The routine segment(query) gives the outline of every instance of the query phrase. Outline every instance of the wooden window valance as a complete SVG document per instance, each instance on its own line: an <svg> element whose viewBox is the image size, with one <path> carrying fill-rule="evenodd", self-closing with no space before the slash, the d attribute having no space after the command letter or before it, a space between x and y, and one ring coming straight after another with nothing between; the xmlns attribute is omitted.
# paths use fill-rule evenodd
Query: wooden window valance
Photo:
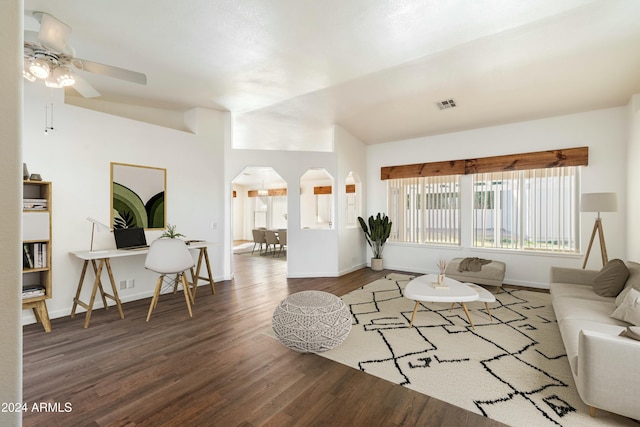
<svg viewBox="0 0 640 427"><path fill-rule="evenodd" d="M277 188L279 189L257 190L249 190L248 193L248 197L271 196L286 196L287 194L287 188ZM266 194L262 194L262 192L266 192Z"/></svg>
<svg viewBox="0 0 640 427"><path fill-rule="evenodd" d="M346 193L355 193L356 191L356 185L354 184L347 184L346 187Z"/></svg>
<svg viewBox="0 0 640 427"><path fill-rule="evenodd" d="M433 176L451 175L520 170L549 168L571 166L588 166L588 147L571 148L499 156L471 159L467 159L385 167L381 167L381 180Z"/></svg>
<svg viewBox="0 0 640 427"><path fill-rule="evenodd" d="M332 194L332 186L318 186L314 187L314 195L325 194Z"/></svg>

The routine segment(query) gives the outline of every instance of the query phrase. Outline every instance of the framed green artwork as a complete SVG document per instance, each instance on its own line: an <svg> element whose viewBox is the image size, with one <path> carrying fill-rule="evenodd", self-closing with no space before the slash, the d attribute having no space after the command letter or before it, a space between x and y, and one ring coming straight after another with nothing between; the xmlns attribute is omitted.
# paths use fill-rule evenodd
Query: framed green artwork
<svg viewBox="0 0 640 427"><path fill-rule="evenodd" d="M111 224L113 228L124 228L139 227L147 229L163 229L167 227L165 222L166 214L166 169L153 167L111 162Z"/></svg>

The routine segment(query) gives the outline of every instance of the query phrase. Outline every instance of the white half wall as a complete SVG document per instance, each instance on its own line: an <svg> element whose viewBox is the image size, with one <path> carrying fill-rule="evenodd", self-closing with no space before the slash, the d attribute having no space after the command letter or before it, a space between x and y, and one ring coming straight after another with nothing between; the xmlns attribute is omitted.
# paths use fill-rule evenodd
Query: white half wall
<svg viewBox="0 0 640 427"><path fill-rule="evenodd" d="M609 258L625 258L627 241L626 219L627 181L627 153L628 109L620 107L582 113L434 136L370 146L368 150L367 207L368 214L386 211L386 184L380 178L380 167L387 166L462 159L585 146L589 146L589 165L583 168L581 183L581 192L608 192L613 191L618 193L618 212L602 214ZM436 262L441 258L447 258L471 256L494 259L507 262L505 283L538 287L548 287L550 266L582 267L583 255L547 255L471 248L469 240L462 237L467 246L449 247L389 243L384 252L385 268L389 268L419 273L436 272ZM581 244L582 254L586 251L595 216L586 213L581 215ZM587 268L600 269L599 247L594 246Z"/></svg>
<svg viewBox="0 0 640 427"><path fill-rule="evenodd" d="M331 229L302 229L301 224L300 209L301 195L300 178L309 168L324 168L332 177L337 177L337 162L335 153L315 152L297 152L266 150L246 150L232 149L229 145L226 157L226 179L229 195L232 189L231 181L246 167L271 167L287 182L287 199L288 207L287 230L287 277L334 277L339 275L338 264L338 233L335 227ZM227 217L233 225L232 203L229 196ZM229 230L236 227L232 225Z"/></svg>

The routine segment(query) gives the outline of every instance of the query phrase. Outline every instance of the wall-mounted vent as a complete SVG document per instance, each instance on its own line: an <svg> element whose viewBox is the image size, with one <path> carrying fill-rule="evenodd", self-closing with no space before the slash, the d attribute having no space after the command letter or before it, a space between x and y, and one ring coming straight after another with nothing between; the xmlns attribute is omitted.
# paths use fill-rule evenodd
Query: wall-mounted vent
<svg viewBox="0 0 640 427"><path fill-rule="evenodd" d="M436 104L440 110L450 109L456 107L456 101L453 99L446 99L448 100L441 101L436 103Z"/></svg>

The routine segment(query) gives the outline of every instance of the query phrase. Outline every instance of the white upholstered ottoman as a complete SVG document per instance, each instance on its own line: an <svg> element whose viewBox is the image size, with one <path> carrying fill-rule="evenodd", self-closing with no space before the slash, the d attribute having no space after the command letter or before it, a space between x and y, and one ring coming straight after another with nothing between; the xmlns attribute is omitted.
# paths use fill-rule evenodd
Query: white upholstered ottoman
<svg viewBox="0 0 640 427"><path fill-rule="evenodd" d="M491 260L489 263L481 266L480 271L459 271L460 264L462 263L465 258L455 258L448 263L445 272L446 276L462 282L469 282L483 285L496 286L499 290L501 287L504 279L506 266L504 262Z"/></svg>
<svg viewBox="0 0 640 427"><path fill-rule="evenodd" d="M275 334L282 344L295 351L316 353L329 350L341 344L347 337L351 329L352 323L350 310L342 300L333 294L321 291L302 291L291 295L281 302L275 309L272 319L272 327Z"/></svg>

